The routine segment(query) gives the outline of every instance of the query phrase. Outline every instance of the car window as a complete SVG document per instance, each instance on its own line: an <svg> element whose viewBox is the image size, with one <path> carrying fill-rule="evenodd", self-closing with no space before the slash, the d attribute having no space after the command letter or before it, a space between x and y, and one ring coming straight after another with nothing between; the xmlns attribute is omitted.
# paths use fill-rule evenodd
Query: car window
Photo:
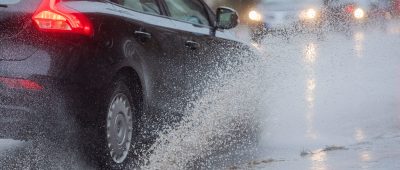
<svg viewBox="0 0 400 170"><path fill-rule="evenodd" d="M169 10L171 18L192 23L194 24L205 25L209 26L210 24L207 15L206 10L205 10L203 5L200 1L196 0L165 0L167 7Z"/></svg>
<svg viewBox="0 0 400 170"><path fill-rule="evenodd" d="M136 11L141 12L152 14L160 14L160 10L157 4L156 0L116 0L116 3L120 4L131 9Z"/></svg>

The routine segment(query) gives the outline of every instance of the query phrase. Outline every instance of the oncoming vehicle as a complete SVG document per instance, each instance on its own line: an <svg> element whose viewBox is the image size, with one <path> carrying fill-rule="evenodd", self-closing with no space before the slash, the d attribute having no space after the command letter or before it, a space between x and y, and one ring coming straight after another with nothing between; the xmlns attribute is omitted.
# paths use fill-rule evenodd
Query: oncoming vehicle
<svg viewBox="0 0 400 170"><path fill-rule="evenodd" d="M319 31L321 25L322 2L318 0L261 0L261 2L253 9L249 11L248 16L248 21L247 21L250 26L252 34L252 39L258 41L256 40L262 39L264 35L270 33L275 32L279 32L284 34L288 34L291 32L302 32Z"/></svg>
<svg viewBox="0 0 400 170"><path fill-rule="evenodd" d="M32 133L33 129L38 129L39 133L54 140L63 140L62 136L56 136L65 131L55 128L67 122L65 117L72 116L82 129L82 139L87 138L88 146L87 153L95 158L103 169L115 169L126 168L135 156L133 151L142 138L143 131L150 131L156 128L162 118L170 119L174 113L180 113L186 105L180 103L185 93L189 92L194 80L191 78L207 75L213 60L221 59L218 54L224 53L229 49L250 48L236 39L228 30L238 25L238 14L231 8L219 7L216 14L201 0L49 0L0 0L0 124L2 128L0 136L25 139L35 137L36 132Z"/></svg>

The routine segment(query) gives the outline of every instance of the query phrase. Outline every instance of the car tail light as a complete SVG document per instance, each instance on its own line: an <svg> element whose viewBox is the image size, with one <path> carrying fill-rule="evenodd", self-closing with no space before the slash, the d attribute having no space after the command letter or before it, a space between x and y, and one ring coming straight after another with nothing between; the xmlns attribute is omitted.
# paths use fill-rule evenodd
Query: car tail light
<svg viewBox="0 0 400 170"><path fill-rule="evenodd" d="M72 9L70 9L62 5L59 0L43 0L39 7L34 14L32 18L36 25L38 29L44 31L67 32L75 33L90 36L93 34L93 27L91 23L87 17L81 13Z"/></svg>
<svg viewBox="0 0 400 170"><path fill-rule="evenodd" d="M354 5L348 5L345 7L345 11L348 13L353 13L355 9Z"/></svg>
<svg viewBox="0 0 400 170"><path fill-rule="evenodd" d="M42 90L43 88L41 85L36 82L29 80L22 79L18 79L8 78L0 77L0 83L8 88L13 89L20 89L36 91Z"/></svg>

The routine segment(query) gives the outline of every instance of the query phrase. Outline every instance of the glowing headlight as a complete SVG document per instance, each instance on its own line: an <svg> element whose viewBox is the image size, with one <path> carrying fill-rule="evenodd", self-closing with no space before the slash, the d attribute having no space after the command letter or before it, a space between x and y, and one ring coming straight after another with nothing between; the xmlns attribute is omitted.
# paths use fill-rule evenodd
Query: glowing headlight
<svg viewBox="0 0 400 170"><path fill-rule="evenodd" d="M262 18L261 14L260 14L256 11L252 10L254 11L250 11L249 14L249 19L253 20L254 21L260 21Z"/></svg>
<svg viewBox="0 0 400 170"><path fill-rule="evenodd" d="M317 13L314 9L308 9L306 12L306 17L310 19L314 19L316 17Z"/></svg>
<svg viewBox="0 0 400 170"><path fill-rule="evenodd" d="M315 19L317 16L317 11L315 9L311 8L310 9L302 11L300 14L300 18L305 19Z"/></svg>
<svg viewBox="0 0 400 170"><path fill-rule="evenodd" d="M358 9L354 10L354 16L356 19L360 19L364 18L365 14L364 10L360 8L356 8Z"/></svg>

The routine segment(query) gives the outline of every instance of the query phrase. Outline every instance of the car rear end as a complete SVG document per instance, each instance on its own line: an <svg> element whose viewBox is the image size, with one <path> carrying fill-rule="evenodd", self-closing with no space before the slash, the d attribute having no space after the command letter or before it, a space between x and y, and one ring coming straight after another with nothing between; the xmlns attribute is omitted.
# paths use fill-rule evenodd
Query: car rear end
<svg viewBox="0 0 400 170"><path fill-rule="evenodd" d="M368 9L368 5L360 1L346 0L340 0L338 1L332 2L327 5L327 9L325 12L325 19L332 25L343 25L348 26L362 24L366 23L368 15L367 14Z"/></svg>
<svg viewBox="0 0 400 170"><path fill-rule="evenodd" d="M74 107L74 102L69 101L82 94L84 84L85 74L81 74L84 61L93 54L92 49L93 25L85 15L65 5L65 1L55 0L1 0L0 5L0 123L1 128L0 137L9 137L18 138L42 128L53 128L44 126L55 125L66 120L61 114L72 111L70 108Z"/></svg>

